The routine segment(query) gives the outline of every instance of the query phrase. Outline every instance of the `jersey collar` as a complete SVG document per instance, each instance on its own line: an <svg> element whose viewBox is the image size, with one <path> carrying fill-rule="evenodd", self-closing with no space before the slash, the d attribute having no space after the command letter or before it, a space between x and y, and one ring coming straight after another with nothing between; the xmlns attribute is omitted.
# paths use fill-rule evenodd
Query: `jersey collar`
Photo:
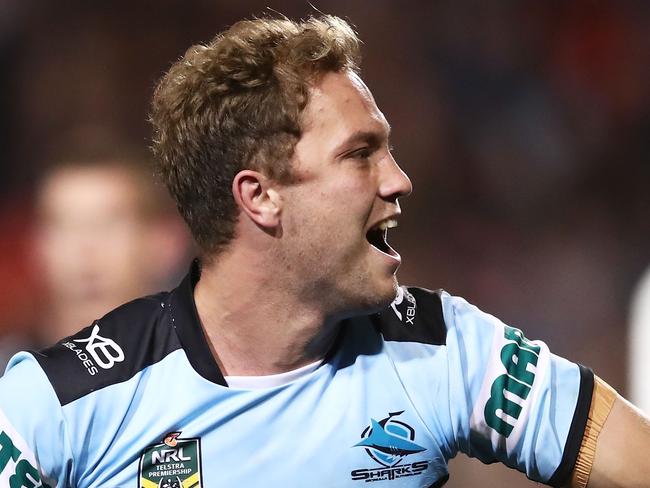
<svg viewBox="0 0 650 488"><path fill-rule="evenodd" d="M199 260L194 260L189 272L178 287L170 293L168 302L170 309L172 323L190 363L197 373L209 381L223 386L227 386L225 379L214 358L210 349L201 324L193 297L195 287L200 278L201 272Z"/></svg>

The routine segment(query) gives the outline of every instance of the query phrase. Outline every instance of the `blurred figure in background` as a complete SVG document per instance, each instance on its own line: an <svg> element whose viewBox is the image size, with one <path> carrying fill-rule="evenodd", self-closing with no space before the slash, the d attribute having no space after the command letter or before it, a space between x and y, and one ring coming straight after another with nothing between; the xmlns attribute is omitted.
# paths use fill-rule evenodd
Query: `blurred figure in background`
<svg viewBox="0 0 650 488"><path fill-rule="evenodd" d="M47 170L37 192L36 225L34 245L35 259L49 300L47 317L40 332L46 344L75 332L109 309L144 293L150 293L167 284L171 274L184 269L183 259L187 254L187 236L174 208L163 187L155 185L145 154L113 147L94 147L86 154L77 153L57 158L59 162Z"/></svg>
<svg viewBox="0 0 650 488"><path fill-rule="evenodd" d="M647 414L650 410L650 356L649 352L650 346L650 268L648 268L642 277L634 293L631 305L630 316L629 345L628 368L629 377L630 399Z"/></svg>
<svg viewBox="0 0 650 488"><path fill-rule="evenodd" d="M38 295L34 328L30 328L29 348L47 345L84 327L110 309L143 294L151 293L174 283L179 274L185 272L190 240L164 188L155 184L145 151L122 150L118 144L95 140L84 135L77 138L87 149L77 146L72 152L55 155L36 188L35 199L35 222L32 238L32 252L34 272L41 290ZM3 369L13 347L8 346L0 360ZM17 341L6 338L3 343L25 345L25 339Z"/></svg>

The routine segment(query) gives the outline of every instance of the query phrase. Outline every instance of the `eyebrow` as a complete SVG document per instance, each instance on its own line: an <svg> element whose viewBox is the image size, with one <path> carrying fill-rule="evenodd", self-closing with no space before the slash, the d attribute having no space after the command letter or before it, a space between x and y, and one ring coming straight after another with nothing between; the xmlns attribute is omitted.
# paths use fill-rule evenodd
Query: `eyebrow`
<svg viewBox="0 0 650 488"><path fill-rule="evenodd" d="M363 141L373 148L379 147L383 141L387 141L389 139L391 132L391 127L387 126L386 130L374 131L359 130L355 132L348 137L335 148L334 153L337 157L343 155L350 146Z"/></svg>

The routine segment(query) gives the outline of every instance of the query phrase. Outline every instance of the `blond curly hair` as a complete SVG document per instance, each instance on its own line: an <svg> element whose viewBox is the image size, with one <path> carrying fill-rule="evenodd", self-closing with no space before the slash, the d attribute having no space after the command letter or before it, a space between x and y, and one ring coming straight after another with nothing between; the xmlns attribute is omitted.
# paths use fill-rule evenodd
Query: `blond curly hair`
<svg viewBox="0 0 650 488"><path fill-rule="evenodd" d="M214 38L209 44L192 46L180 60L175 63L159 82L154 93L150 118L153 128L153 150L160 174L178 206L205 258L215 256L232 240L238 213L231 191L232 178L241 170L247 168L262 172L269 177L286 183L291 177L290 161L296 144L302 133L301 114L308 102L309 87L325 73L348 70L358 72L360 64L360 41L350 25L338 17L325 15L297 22L286 19L263 18L238 22Z"/></svg>

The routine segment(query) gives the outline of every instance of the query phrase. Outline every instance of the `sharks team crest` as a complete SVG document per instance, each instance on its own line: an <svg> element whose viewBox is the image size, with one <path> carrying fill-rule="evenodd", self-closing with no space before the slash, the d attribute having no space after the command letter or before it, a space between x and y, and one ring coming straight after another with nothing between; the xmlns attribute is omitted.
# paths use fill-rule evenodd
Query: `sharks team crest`
<svg viewBox="0 0 650 488"><path fill-rule="evenodd" d="M422 452L427 449L415 442L415 430L408 424L395 418L401 415L404 411L389 413L388 417L378 421L372 418L370 423L361 434L362 440L352 447L364 447L367 455L381 467L372 469L362 469L352 470L351 475L353 480L363 480L367 482L383 480L391 480L407 476L414 476L422 474L429 467L429 461L403 462L408 456Z"/></svg>
<svg viewBox="0 0 650 488"><path fill-rule="evenodd" d="M148 446L143 452L140 459L139 476L139 488L202 488L200 438L179 438L181 432L171 432L165 436L162 443Z"/></svg>

